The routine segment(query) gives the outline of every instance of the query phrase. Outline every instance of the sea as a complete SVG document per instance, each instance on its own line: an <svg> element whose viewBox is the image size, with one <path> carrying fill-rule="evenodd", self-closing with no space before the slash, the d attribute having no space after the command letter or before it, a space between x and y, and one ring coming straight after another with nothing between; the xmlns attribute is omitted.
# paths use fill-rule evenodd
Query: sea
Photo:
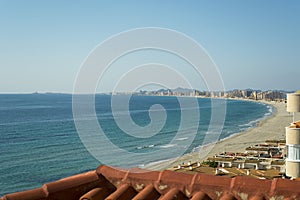
<svg viewBox="0 0 300 200"><path fill-rule="evenodd" d="M47 93L41 94L35 93L33 94L0 94L0 196L9 193L41 187L44 183L54 181L69 176L96 169L101 164L123 167L142 167L178 156L176 153L188 153L196 150L204 144L204 139L210 129L210 123L212 119L212 106L225 105L226 113L223 126L217 139L221 140L258 125L258 122L274 113L274 108L270 105L252 101L223 99L197 98L198 107L186 107L183 112L179 98L172 96L131 96L128 101L127 110L118 106L112 110L112 95L96 94L94 109L99 131L86 133L97 141L98 146L91 147L78 130L72 110L72 94L61 94ZM138 129L132 129L135 134L130 134L130 127L126 130L119 127L123 119L127 124L128 115ZM182 135L177 134L182 125L182 121L187 122L195 120L197 118L197 126L190 129L185 126L182 131ZM89 123L91 115L76 120L82 123ZM96 134L104 134L103 141L96 139ZM118 152L125 152L128 157L123 157ZM199 120L194 114L199 112ZM139 137L139 129L144 133ZM102 153L94 155L97 151ZM181 116L184 112L185 119ZM166 154L161 152L171 152ZM188 135L189 131L193 133Z"/></svg>

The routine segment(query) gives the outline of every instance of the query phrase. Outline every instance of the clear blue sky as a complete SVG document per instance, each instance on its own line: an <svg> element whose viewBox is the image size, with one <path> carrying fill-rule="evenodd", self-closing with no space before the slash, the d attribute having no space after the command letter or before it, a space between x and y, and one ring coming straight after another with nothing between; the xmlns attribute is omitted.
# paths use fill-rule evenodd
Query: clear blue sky
<svg viewBox="0 0 300 200"><path fill-rule="evenodd" d="M160 0L148 1L142 0L130 1L64 1L54 0L50 1L28 0L24 1L6 0L0 0L0 93L22 93L38 91L43 92L72 92L74 80L82 62L94 47L110 36L129 29L144 27L160 27L173 29L186 34L193 38L205 48L217 65L223 78L226 89L242 88L295 90L300 88L299 80L300 74L300 1L293 0L283 1L272 0L234 1L230 0L222 1L188 1Z"/></svg>

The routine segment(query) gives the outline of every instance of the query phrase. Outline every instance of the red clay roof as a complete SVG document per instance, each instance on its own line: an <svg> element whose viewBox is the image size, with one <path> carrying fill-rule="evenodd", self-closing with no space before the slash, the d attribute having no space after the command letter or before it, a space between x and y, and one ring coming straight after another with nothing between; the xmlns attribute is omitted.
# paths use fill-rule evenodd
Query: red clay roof
<svg viewBox="0 0 300 200"><path fill-rule="evenodd" d="M150 171L138 169L128 169L114 168L106 166L99 166L97 170L73 176L50 183L46 183L43 187L32 190L5 195L0 200L97 200L105 199L108 200L152 200L156 199L163 200L182 200L186 199L197 200L207 200L211 199L228 200L247 200L288 199L300 200L300 180L295 180L281 179L263 180L240 176L232 178L205 174L189 174L165 170L161 172L157 171Z"/></svg>

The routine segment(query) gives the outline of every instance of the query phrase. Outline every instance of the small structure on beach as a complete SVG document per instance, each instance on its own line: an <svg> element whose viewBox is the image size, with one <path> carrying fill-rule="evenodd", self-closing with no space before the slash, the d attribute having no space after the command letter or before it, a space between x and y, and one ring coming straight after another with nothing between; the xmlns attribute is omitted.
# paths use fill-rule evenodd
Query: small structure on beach
<svg viewBox="0 0 300 200"><path fill-rule="evenodd" d="M300 92L295 93L287 94L287 111L293 113L293 122L290 126L286 127L286 149L287 153L286 160L286 175L293 178L299 178L300 176L300 121L296 121L295 118L295 113L300 112Z"/></svg>

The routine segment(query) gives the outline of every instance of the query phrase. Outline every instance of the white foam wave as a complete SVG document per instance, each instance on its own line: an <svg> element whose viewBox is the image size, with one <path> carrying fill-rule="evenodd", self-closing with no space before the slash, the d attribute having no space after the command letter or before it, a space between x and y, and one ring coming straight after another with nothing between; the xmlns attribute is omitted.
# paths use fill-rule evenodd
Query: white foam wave
<svg viewBox="0 0 300 200"><path fill-rule="evenodd" d="M150 145L148 145L136 147L136 149L141 149L152 148L156 145L152 144Z"/></svg>
<svg viewBox="0 0 300 200"><path fill-rule="evenodd" d="M181 137L183 138L178 138L175 140L180 141L187 140L189 138L187 137Z"/></svg>
<svg viewBox="0 0 300 200"><path fill-rule="evenodd" d="M244 127L251 127L257 124L261 119L262 118L254 120L253 120L245 124L244 123Z"/></svg>
<svg viewBox="0 0 300 200"><path fill-rule="evenodd" d="M165 145L161 145L160 148L171 148L175 146L177 146L177 144L167 144Z"/></svg>
<svg viewBox="0 0 300 200"><path fill-rule="evenodd" d="M157 165L158 164L163 163L165 162L170 163L177 159L178 158L168 158L170 159L165 159L154 161L144 164L137 165L139 166L137 167L146 168Z"/></svg>

